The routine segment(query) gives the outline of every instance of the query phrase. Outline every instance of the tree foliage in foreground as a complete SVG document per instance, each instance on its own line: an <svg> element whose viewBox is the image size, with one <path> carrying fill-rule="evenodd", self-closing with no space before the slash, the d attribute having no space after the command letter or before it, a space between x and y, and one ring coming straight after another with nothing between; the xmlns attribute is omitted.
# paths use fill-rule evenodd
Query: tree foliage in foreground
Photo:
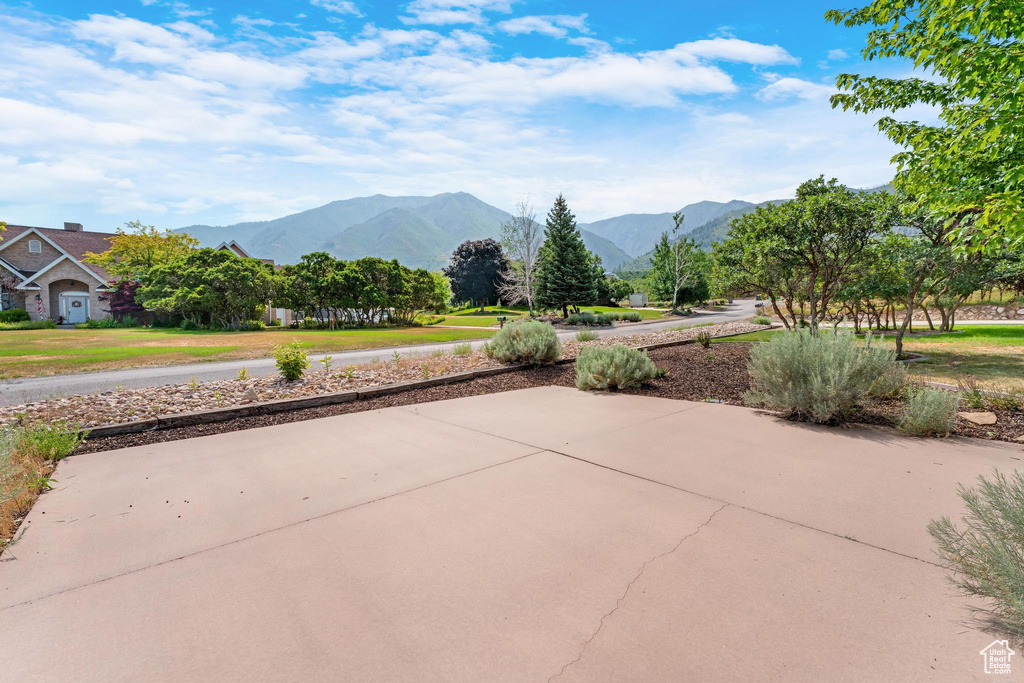
<svg viewBox="0 0 1024 683"><path fill-rule="evenodd" d="M920 103L938 108L940 121L934 125L886 116L877 121L879 129L904 149L893 158L900 168L895 183L932 216L948 222L953 240L966 251L1015 249L1024 244L1024 20L1024 8L1019 0L990 0L957 3L949 0L877 0L859 9L829 11L826 19L850 27L871 26L862 55L866 59L905 58L922 72L923 77L889 78L843 74L836 81L843 92L832 97L832 106L859 112L894 112Z"/></svg>

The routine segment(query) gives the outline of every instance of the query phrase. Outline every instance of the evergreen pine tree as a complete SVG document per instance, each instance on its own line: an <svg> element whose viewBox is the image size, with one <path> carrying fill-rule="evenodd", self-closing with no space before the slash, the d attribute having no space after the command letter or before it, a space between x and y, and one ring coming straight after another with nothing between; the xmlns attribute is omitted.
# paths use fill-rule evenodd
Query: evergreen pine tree
<svg viewBox="0 0 1024 683"><path fill-rule="evenodd" d="M569 209L564 197L560 193L546 218L545 241L542 247L537 277L537 299L544 308L561 308L564 317L568 317L568 308L573 307L577 312L579 306L593 304L597 298L596 283L590 253L586 248L576 224L575 218Z"/></svg>

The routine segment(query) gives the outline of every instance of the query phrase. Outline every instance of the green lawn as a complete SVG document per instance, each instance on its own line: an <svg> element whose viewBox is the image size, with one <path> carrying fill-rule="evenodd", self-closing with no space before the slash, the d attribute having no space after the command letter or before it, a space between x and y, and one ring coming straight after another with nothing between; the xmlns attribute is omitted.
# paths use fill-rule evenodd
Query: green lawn
<svg viewBox="0 0 1024 683"><path fill-rule="evenodd" d="M950 383L965 375L975 376L982 387L1024 390L1024 325L961 325L954 332L922 336L908 336L904 338L904 350L924 354L928 360L908 364L908 372L922 379ZM717 343L766 341L781 330L764 330L716 341ZM883 334L890 344L894 334Z"/></svg>
<svg viewBox="0 0 1024 683"><path fill-rule="evenodd" d="M310 353L327 353L339 351L487 338L495 334L493 329L453 329L426 327L374 328L346 330L302 330L274 328L256 332L219 332L140 328L136 329L40 330L0 332L0 379L155 365L170 365L209 360L228 360L271 356L276 346L296 341Z"/></svg>

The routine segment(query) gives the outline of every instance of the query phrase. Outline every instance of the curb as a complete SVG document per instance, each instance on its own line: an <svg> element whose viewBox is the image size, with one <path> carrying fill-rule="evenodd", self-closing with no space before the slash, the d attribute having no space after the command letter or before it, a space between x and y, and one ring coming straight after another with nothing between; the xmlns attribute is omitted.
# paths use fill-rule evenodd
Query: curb
<svg viewBox="0 0 1024 683"><path fill-rule="evenodd" d="M517 364L491 368L459 372L423 380L416 380L318 395L283 399L207 410L173 414L123 423L111 423L81 430L87 438L100 438L222 422L234 419L279 413L350 402L437 386L458 383L474 379L509 373L532 368L532 364ZM694 344L694 338L652 344L633 348L644 351L655 349ZM575 363L576 357L555 360L555 365ZM747 331L712 337L718 339L742 335Z"/></svg>

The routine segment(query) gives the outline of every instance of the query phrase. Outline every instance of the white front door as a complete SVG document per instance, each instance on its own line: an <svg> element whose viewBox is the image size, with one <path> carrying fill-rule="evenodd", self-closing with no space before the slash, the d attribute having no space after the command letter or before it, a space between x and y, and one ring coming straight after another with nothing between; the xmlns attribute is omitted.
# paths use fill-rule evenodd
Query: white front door
<svg viewBox="0 0 1024 683"><path fill-rule="evenodd" d="M70 324L83 323L89 318L89 295L86 293L61 293L62 314L65 322Z"/></svg>

